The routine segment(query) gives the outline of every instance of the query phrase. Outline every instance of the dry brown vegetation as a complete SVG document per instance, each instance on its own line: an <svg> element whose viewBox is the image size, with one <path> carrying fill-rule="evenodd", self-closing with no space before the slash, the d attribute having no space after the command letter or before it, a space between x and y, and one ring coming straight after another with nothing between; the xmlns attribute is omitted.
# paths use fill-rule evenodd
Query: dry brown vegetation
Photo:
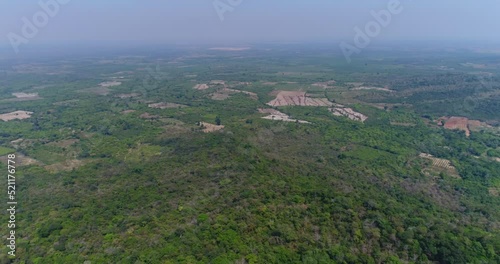
<svg viewBox="0 0 500 264"><path fill-rule="evenodd" d="M70 160L66 160L62 162L57 163L45 166L44 168L52 173L62 171L70 171L74 169L78 168L86 164L87 162L82 160L74 159Z"/></svg>
<svg viewBox="0 0 500 264"><path fill-rule="evenodd" d="M156 115L152 115L146 112L142 114L138 117L145 119L156 119L160 117Z"/></svg>
<svg viewBox="0 0 500 264"><path fill-rule="evenodd" d="M68 147L80 141L78 140L80 139L65 139L67 140L62 140L48 143L48 145L51 145L59 147L64 148Z"/></svg>
<svg viewBox="0 0 500 264"><path fill-rule="evenodd" d="M42 165L42 163L41 162L37 160L19 153L17 154L16 155L16 166L21 166L38 165ZM0 159L1 162L5 164L7 163L8 157L6 156L1 156Z"/></svg>
<svg viewBox="0 0 500 264"><path fill-rule="evenodd" d="M115 96L122 99L137 97L141 95L137 93L130 93L128 94L119 94Z"/></svg>
<svg viewBox="0 0 500 264"><path fill-rule="evenodd" d="M152 108L161 109L178 108L188 107L185 105L184 105L173 103L169 103L161 102L159 103L149 104L148 107Z"/></svg>
<svg viewBox="0 0 500 264"><path fill-rule="evenodd" d="M216 125L204 122L200 122L200 126L202 127L204 133L209 133L218 131L223 129L224 127L224 125Z"/></svg>

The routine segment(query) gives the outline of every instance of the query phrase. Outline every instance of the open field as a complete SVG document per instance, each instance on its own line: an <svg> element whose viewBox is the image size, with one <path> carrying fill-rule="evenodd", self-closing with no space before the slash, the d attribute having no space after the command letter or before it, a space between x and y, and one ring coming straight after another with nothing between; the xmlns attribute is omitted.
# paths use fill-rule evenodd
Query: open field
<svg viewBox="0 0 500 264"><path fill-rule="evenodd" d="M16 111L12 112L3 114L0 114L0 120L6 121L10 121L18 119L19 120L26 119L30 118L33 113L34 112L24 111Z"/></svg>
<svg viewBox="0 0 500 264"><path fill-rule="evenodd" d="M329 99L323 98L313 98L307 97L306 92L296 91L279 91L275 99L266 104L274 107L279 106L330 106L333 104L327 100Z"/></svg>

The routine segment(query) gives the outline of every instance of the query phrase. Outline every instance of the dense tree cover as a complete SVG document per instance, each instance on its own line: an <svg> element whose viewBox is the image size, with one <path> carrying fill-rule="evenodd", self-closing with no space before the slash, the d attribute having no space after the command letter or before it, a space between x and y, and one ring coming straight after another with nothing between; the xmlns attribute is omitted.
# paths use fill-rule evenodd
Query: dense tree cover
<svg viewBox="0 0 500 264"><path fill-rule="evenodd" d="M66 77L66 81L52 90L41 90L42 101L9 102L0 106L3 111L17 107L36 112L31 120L0 122L2 146L12 148L10 141L20 138L26 139L16 151L49 165L75 159L84 162L80 167L67 170L55 170L43 165L21 166L18 172L19 205L18 256L14 263L141 263L494 263L500 262L500 199L488 190L500 187L500 164L491 158L498 157L499 136L489 131L475 132L468 138L462 132L443 130L421 117L419 110L408 107L381 109L354 100L349 106L369 116L368 122L362 123L334 116L325 108L307 107L283 107L278 110L312 124L287 123L261 119L256 110L269 100L269 91L286 88L300 88L300 84L335 79L335 75L325 70L329 64L318 57L290 58L290 53L268 58L256 52L253 61L237 62L223 56L205 58L202 63L187 58L185 63L195 65L193 69L166 68L169 76L145 87L140 76L133 76L107 96L80 92L91 84L90 75L97 73L111 73L129 69L142 63L134 60L118 65L94 67L82 61L75 63L80 72ZM273 88L260 83L237 88L257 93L260 99L254 100L243 94L235 94L225 101L212 101L208 96L215 90L196 91L184 74L198 74L197 80L223 79L229 82L266 80L279 82ZM423 152L451 161L461 177L435 169L430 162L417 156ZM460 75L442 83L432 75L426 77L431 85L452 85L475 80ZM195 124L200 121L225 125L222 132L206 134ZM187 108L155 109L147 107L150 100L185 104ZM322 68L309 74L275 74L281 72L303 71L308 63ZM349 97L336 91L324 92L329 99L345 102ZM349 70L359 69L360 78L371 79L361 74L364 67L370 68L364 74L371 76L372 67L356 64ZM119 98L112 95L136 91L143 93L137 98ZM27 84L10 79L21 90ZM75 139L72 145L61 145L60 141ZM10 263L2 251L0 263ZM140 118L146 112L156 118ZM136 110L124 115L123 110ZM63 82L58 76L53 82ZM94 78L92 86L100 82ZM299 84L286 84L290 80Z"/></svg>

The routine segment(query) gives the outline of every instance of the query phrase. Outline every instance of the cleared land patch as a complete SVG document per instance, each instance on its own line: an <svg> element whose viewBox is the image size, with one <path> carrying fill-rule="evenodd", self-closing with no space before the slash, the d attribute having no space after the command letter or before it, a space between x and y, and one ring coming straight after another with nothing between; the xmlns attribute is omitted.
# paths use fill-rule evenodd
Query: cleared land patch
<svg viewBox="0 0 500 264"><path fill-rule="evenodd" d="M204 122L200 122L199 124L202 128L204 133L209 133L218 131L223 129L224 127L224 125L216 125Z"/></svg>
<svg viewBox="0 0 500 264"><path fill-rule="evenodd" d="M351 90L375 90L379 91L394 92L394 90L391 90L387 87L382 88L380 87L373 87L362 86L354 88Z"/></svg>
<svg viewBox="0 0 500 264"><path fill-rule="evenodd" d="M102 86L104 87L97 87L85 89L78 91L81 92L91 93L93 94L105 96L111 93L112 89L111 91L109 88Z"/></svg>
<svg viewBox="0 0 500 264"><path fill-rule="evenodd" d="M28 157L22 154L16 154L16 166L21 166L38 165L42 165L42 163L30 157ZM7 163L8 157L7 155L0 157L0 161L5 164Z"/></svg>
<svg viewBox="0 0 500 264"><path fill-rule="evenodd" d="M17 119L21 120L30 118L33 113L34 112L24 111L14 111L14 112L2 114L0 116L0 120L7 121L9 121Z"/></svg>
<svg viewBox="0 0 500 264"><path fill-rule="evenodd" d="M141 95L137 93L130 93L128 94L119 94L115 96L122 99L137 97Z"/></svg>
<svg viewBox="0 0 500 264"><path fill-rule="evenodd" d="M333 104L325 98L313 98L307 97L306 92L298 91L280 91L276 96L276 98L268 103L267 104L274 107L277 106L332 106Z"/></svg>
<svg viewBox="0 0 500 264"><path fill-rule="evenodd" d="M257 110L261 113L266 114L270 114L261 118L264 118L262 119L281 121L290 122L305 123L309 124L310 122L302 120L292 119L287 115L277 110L273 109L264 109L260 108Z"/></svg>
<svg viewBox="0 0 500 264"><path fill-rule="evenodd" d="M460 178L460 177L456 169L451 163L449 160L445 159L437 158L433 156L430 154L425 153L421 153L420 155L419 153L419 157L433 161L432 162L432 167L434 170L448 172L448 174L455 177Z"/></svg>
<svg viewBox="0 0 500 264"><path fill-rule="evenodd" d="M116 81L110 81L106 82L103 82L99 84L99 86L104 87L111 87L118 86L122 84L122 82Z"/></svg>
<svg viewBox="0 0 500 264"><path fill-rule="evenodd" d="M196 84L194 87L194 89L200 90L204 90L209 89L209 86L206 84Z"/></svg>
<svg viewBox="0 0 500 264"><path fill-rule="evenodd" d="M178 108L188 107L185 105L184 105L173 103L169 103L161 102L159 103L149 104L148 107L152 108L161 109Z"/></svg>
<svg viewBox="0 0 500 264"><path fill-rule="evenodd" d="M336 81L332 80L331 81L323 82L318 82L311 85L314 86L323 88L327 89L328 88L332 88L336 83Z"/></svg>
<svg viewBox="0 0 500 264"><path fill-rule="evenodd" d="M363 122L367 120L368 118L367 116L355 111L351 108L336 107L334 108L329 108L330 111L336 116L344 116L352 120L357 121Z"/></svg>
<svg viewBox="0 0 500 264"><path fill-rule="evenodd" d="M459 117L453 116L451 117L442 117L437 120L437 124L444 127L445 129L466 131L465 132L467 137L471 135L471 131L479 131L483 129L492 129L493 127L483 122L476 120L469 120L468 118L464 117Z"/></svg>

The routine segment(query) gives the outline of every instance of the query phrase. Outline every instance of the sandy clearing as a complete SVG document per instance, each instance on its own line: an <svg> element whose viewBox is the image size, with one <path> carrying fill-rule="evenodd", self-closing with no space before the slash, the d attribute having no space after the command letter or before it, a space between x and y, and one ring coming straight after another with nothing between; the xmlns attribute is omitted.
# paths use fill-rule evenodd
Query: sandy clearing
<svg viewBox="0 0 500 264"><path fill-rule="evenodd" d="M104 87L111 87L118 86L122 84L122 82L116 81L110 81L106 82L103 82L99 84L99 86Z"/></svg>
<svg viewBox="0 0 500 264"><path fill-rule="evenodd" d="M178 108L188 107L185 105L183 105L174 103L170 103L160 102L161 103L157 103L149 104L148 107L152 108L161 109Z"/></svg>
<svg viewBox="0 0 500 264"><path fill-rule="evenodd" d="M209 88L210 87L206 84L198 84L194 86L194 89L201 90L205 90Z"/></svg>
<svg viewBox="0 0 500 264"><path fill-rule="evenodd" d="M261 113L265 114L269 114L268 116L262 117L263 119L279 121L292 122L296 122L301 123L310 124L310 122L302 120L292 119L287 115L277 110L273 109L264 109L260 108L257 110Z"/></svg>
<svg viewBox="0 0 500 264"><path fill-rule="evenodd" d="M374 90L381 91L392 92L396 92L393 90L391 90L387 87L382 88L380 87L372 87L360 86L362 87L358 87L351 89L354 90Z"/></svg>
<svg viewBox="0 0 500 264"><path fill-rule="evenodd" d="M224 127L224 125L216 125L204 122L200 122L199 124L203 129L202 131L205 133L209 133L219 131L223 129Z"/></svg>
<svg viewBox="0 0 500 264"><path fill-rule="evenodd" d="M21 120L30 118L33 113L34 112L24 111L14 111L14 112L2 114L0 116L0 120L7 121L9 121L17 119Z"/></svg>
<svg viewBox="0 0 500 264"><path fill-rule="evenodd" d="M17 98L22 99L39 98L39 94L37 93L28 93L21 92L17 93L13 93L11 94Z"/></svg>
<svg viewBox="0 0 500 264"><path fill-rule="evenodd" d="M363 122L368 119L368 117L358 112L357 112L350 108L345 108L338 107L334 108L329 108L330 111L336 116L344 116L352 120L357 121Z"/></svg>
<svg viewBox="0 0 500 264"><path fill-rule="evenodd" d="M225 81L221 80L212 80L208 83L211 85L226 85Z"/></svg>
<svg viewBox="0 0 500 264"><path fill-rule="evenodd" d="M276 96L276 98L268 103L267 104L274 107L277 106L331 106L334 105L325 98L311 98L306 96L306 92L298 91L280 91Z"/></svg>
<svg viewBox="0 0 500 264"><path fill-rule="evenodd" d="M124 114L127 114L135 112L137 110L125 110L120 113Z"/></svg>
<svg viewBox="0 0 500 264"><path fill-rule="evenodd" d="M327 89L325 88L332 88L333 86L336 82L337 81L332 80L330 81L325 82L321 82L313 83L312 86L314 86L323 88Z"/></svg>

